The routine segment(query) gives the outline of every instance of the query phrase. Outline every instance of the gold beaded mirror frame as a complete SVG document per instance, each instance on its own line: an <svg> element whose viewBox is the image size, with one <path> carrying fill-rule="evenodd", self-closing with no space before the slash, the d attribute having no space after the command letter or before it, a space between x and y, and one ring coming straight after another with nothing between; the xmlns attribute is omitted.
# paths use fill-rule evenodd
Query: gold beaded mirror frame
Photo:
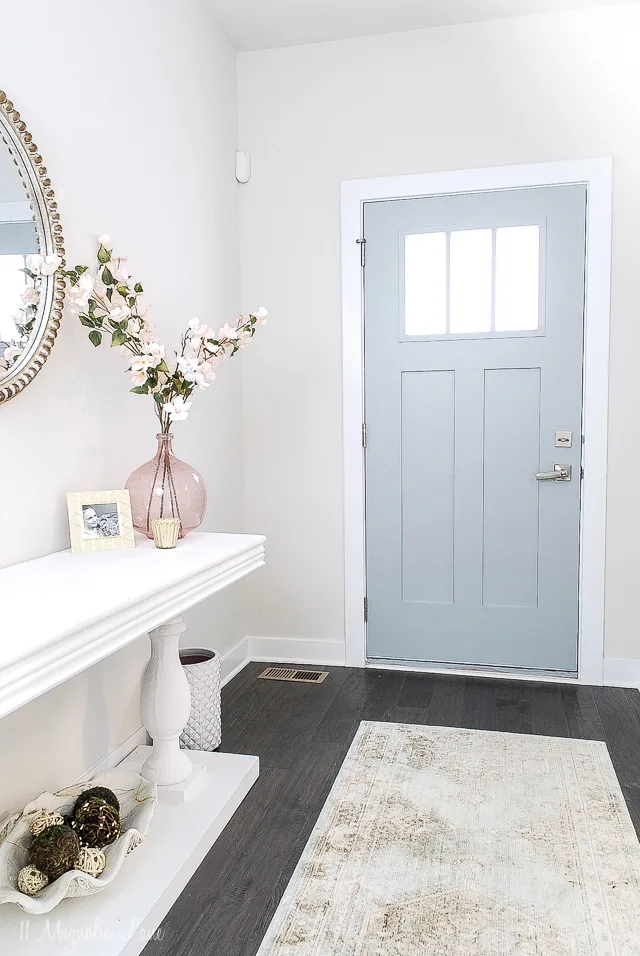
<svg viewBox="0 0 640 956"><path fill-rule="evenodd" d="M62 272L64 265L64 242L55 195L43 160L24 121L4 92L0 91L0 405L16 396L31 383L46 361L53 346L62 315L65 282Z"/></svg>

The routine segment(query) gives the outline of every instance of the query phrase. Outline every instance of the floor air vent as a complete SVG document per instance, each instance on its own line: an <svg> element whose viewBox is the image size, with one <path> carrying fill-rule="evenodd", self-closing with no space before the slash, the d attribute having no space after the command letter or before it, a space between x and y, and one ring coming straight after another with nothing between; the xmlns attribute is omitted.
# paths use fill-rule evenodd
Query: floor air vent
<svg viewBox="0 0 640 956"><path fill-rule="evenodd" d="M330 672L324 672L278 667L269 667L259 675L259 679L266 679L295 682L312 683L322 683Z"/></svg>

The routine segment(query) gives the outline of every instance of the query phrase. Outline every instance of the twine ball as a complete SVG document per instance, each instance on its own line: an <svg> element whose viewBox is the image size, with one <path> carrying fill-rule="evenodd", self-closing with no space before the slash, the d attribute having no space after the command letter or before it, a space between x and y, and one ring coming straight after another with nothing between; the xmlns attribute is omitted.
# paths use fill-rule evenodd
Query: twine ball
<svg viewBox="0 0 640 956"><path fill-rule="evenodd" d="M31 822L31 831L33 836L37 836L50 826L61 825L65 823L64 817L57 811L44 811Z"/></svg>
<svg viewBox="0 0 640 956"><path fill-rule="evenodd" d="M49 878L37 868L30 864L21 869L18 876L18 889L23 893L30 896L34 895L49 884Z"/></svg>
<svg viewBox="0 0 640 956"><path fill-rule="evenodd" d="M63 825L55 825L47 828L33 840L30 851L29 862L53 881L69 870L73 869L80 850L79 838L70 827Z"/></svg>
<svg viewBox="0 0 640 956"><path fill-rule="evenodd" d="M101 848L112 843L120 836L121 828L119 811L99 797L94 796L79 807L74 817L73 826L82 846L93 848Z"/></svg>
<svg viewBox="0 0 640 956"><path fill-rule="evenodd" d="M101 849L94 847L81 847L79 855L74 868L91 876L97 878L104 871L106 864L106 858L104 853Z"/></svg>
<svg viewBox="0 0 640 956"><path fill-rule="evenodd" d="M100 798L103 802L108 804L118 811L120 810L120 803L115 793L107 787L96 786L81 793L75 802L72 815L73 817L83 805L93 798Z"/></svg>

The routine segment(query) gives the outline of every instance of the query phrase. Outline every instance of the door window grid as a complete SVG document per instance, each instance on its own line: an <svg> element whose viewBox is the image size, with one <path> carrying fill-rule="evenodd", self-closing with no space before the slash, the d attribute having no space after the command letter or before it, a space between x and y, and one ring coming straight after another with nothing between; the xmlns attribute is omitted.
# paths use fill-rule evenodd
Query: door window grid
<svg viewBox="0 0 640 956"><path fill-rule="evenodd" d="M404 333L408 336L446 336L536 332L539 328L540 228L537 224L411 234L405 236Z"/></svg>

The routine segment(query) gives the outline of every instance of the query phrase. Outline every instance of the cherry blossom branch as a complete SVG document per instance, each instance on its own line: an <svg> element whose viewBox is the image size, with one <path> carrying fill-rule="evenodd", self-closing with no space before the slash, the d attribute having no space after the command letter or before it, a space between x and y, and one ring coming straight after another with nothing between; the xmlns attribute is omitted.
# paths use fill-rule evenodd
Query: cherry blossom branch
<svg viewBox="0 0 640 956"><path fill-rule="evenodd" d="M119 346L122 354L134 357L128 366L134 394L151 394L162 433L167 434L173 422L186 420L192 403L189 399L196 388L206 390L216 378L215 368L218 362L231 358L251 341L258 325L267 323L267 309L261 307L247 317L240 315L233 326L227 323L216 332L197 318L191 319L185 332L180 339L180 352L175 353L176 363L169 369L165 347L158 339L147 317L147 309L138 307L143 290L141 283L134 283L125 264L127 260L113 255L109 237L104 235L98 238L97 265L92 274L87 266L77 266L63 274L70 280L69 307L89 330L88 337L95 347L102 344L105 332L111 333L111 346Z"/></svg>

